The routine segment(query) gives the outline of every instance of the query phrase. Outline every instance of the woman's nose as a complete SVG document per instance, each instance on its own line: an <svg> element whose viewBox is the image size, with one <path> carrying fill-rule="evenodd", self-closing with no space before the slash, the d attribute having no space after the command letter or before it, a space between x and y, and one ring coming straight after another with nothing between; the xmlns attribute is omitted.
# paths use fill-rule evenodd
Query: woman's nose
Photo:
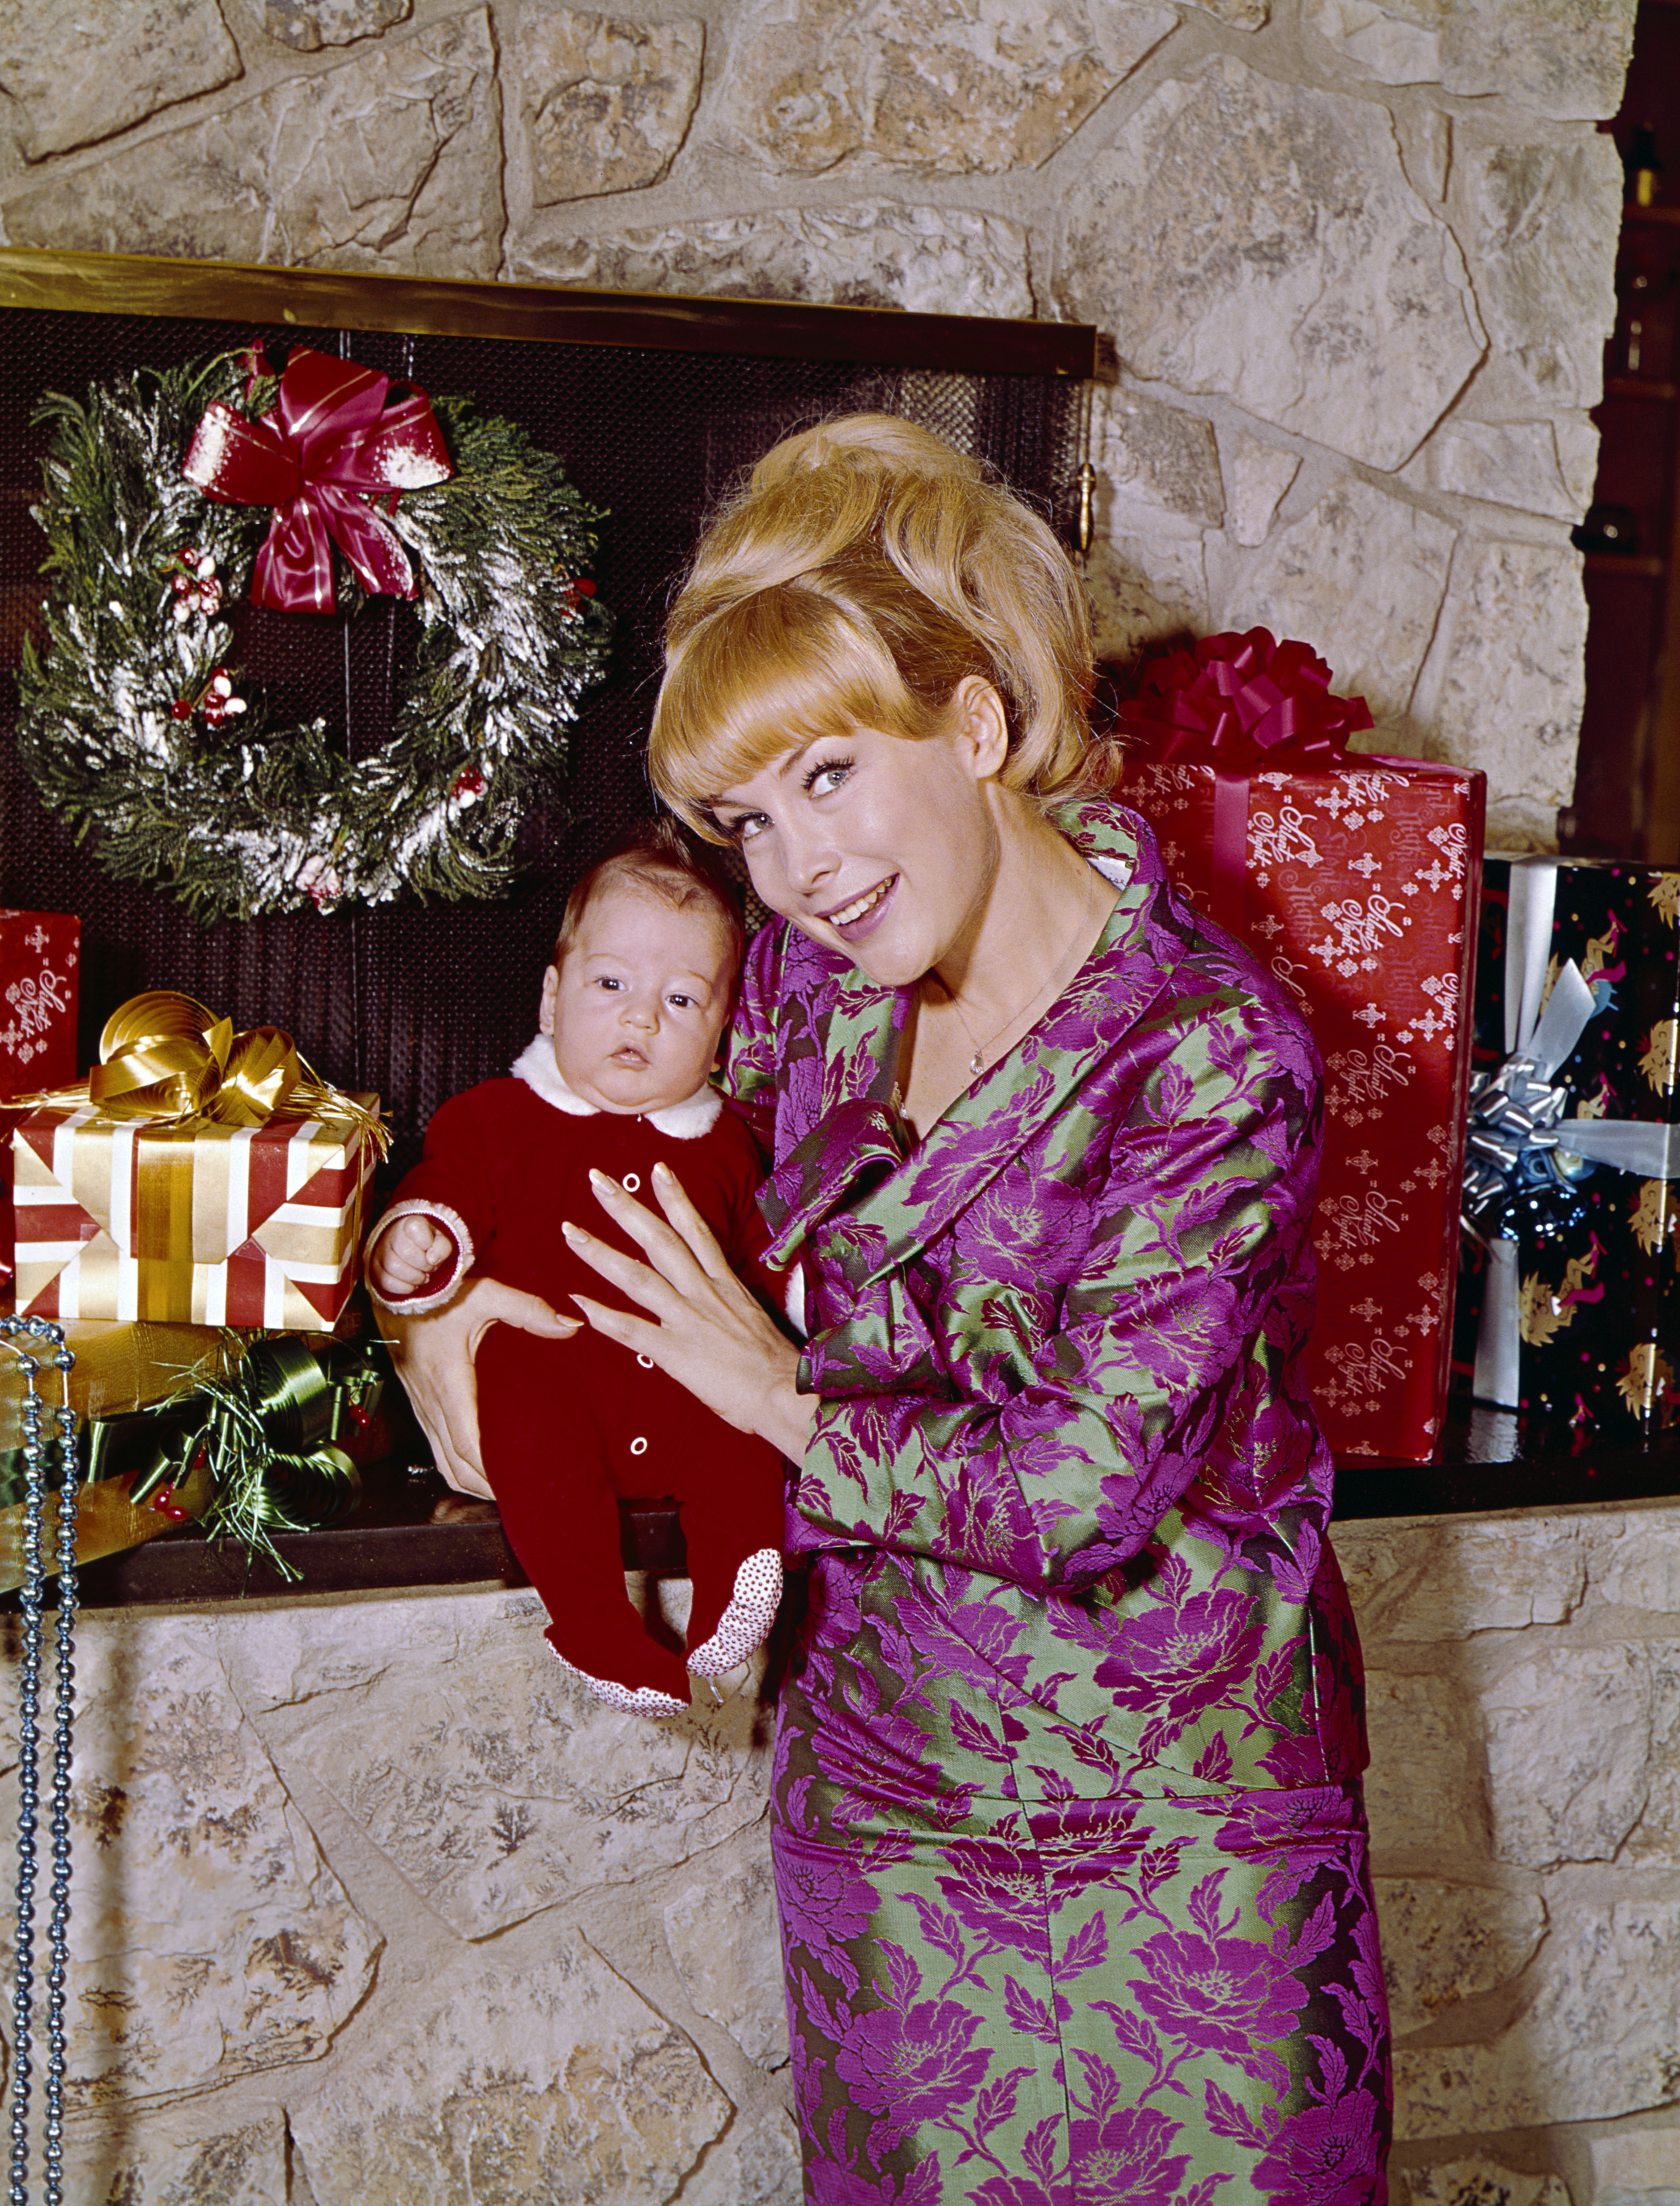
<svg viewBox="0 0 1680 2206"><path fill-rule="evenodd" d="M782 839L783 862L789 886L799 894L807 896L837 872L839 860L831 841L821 832L801 832L795 826L785 830Z"/></svg>

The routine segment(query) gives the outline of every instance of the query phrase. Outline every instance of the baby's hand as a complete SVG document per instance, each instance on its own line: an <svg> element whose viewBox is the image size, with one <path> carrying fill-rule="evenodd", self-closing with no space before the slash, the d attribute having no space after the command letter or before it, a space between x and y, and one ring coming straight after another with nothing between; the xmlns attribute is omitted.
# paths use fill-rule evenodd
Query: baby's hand
<svg viewBox="0 0 1680 2206"><path fill-rule="evenodd" d="M456 1245L451 1235L424 1215L409 1213L400 1218L381 1234L375 1244L369 1267L370 1280L375 1292L385 1300L403 1300L415 1294L438 1270L454 1258Z"/></svg>

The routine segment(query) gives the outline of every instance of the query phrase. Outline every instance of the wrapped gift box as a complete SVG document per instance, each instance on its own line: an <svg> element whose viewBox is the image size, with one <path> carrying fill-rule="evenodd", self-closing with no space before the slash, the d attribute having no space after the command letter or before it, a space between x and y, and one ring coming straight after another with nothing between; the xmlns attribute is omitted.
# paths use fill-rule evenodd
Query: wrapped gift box
<svg viewBox="0 0 1680 2206"><path fill-rule="evenodd" d="M1460 768L1343 754L1340 764L1236 772L1212 764L1126 756L1117 792L1154 826L1170 874L1288 986L1308 1017L1325 1063L1326 1120L1314 1243L1320 1269L1318 1317L1306 1364L1326 1434L1337 1452L1426 1461L1437 1451L1448 1387L1466 1094L1470 1069L1469 1003L1485 807L1485 778Z"/></svg>
<svg viewBox="0 0 1680 2206"><path fill-rule="evenodd" d="M278 1118L259 1126L235 1127L199 1118L164 1124L112 1116L87 1102L40 1105L22 1115L12 1130L17 1307L21 1314L60 1318L136 1320L324 1332L334 1328L354 1284L366 1189L374 1163L374 1140L363 1120ZM349 1098L373 1118L377 1098Z"/></svg>
<svg viewBox="0 0 1680 2206"><path fill-rule="evenodd" d="M21 1093L58 1085L74 1077L77 1068L77 978L80 922L74 915L0 909L0 1101Z"/></svg>
<svg viewBox="0 0 1680 2206"><path fill-rule="evenodd" d="M59 1084L73 1077L76 1069L80 921L74 915L0 909L0 1105L15 1094ZM0 1303L10 1309L13 1237L9 1114L0 1124Z"/></svg>
<svg viewBox="0 0 1680 2206"><path fill-rule="evenodd" d="M1567 1422L1630 1445L1680 1422L1680 1131L1676 1058L1680 1051L1680 871L1618 862L1528 858L1488 861L1477 988L1476 1061L1465 1189L1467 1324L1459 1333L1463 1361L1474 1339L1474 1392L1484 1400Z"/></svg>

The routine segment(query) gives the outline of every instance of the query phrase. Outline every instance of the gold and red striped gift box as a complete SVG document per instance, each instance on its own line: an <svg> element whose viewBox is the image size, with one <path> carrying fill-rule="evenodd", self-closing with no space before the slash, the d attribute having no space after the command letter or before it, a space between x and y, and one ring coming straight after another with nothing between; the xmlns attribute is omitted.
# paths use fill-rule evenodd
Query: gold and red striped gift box
<svg viewBox="0 0 1680 2206"><path fill-rule="evenodd" d="M376 1154L366 1123L304 1118L241 1128L204 1120L159 1124L110 1115L87 1103L40 1104L15 1123L12 1138L15 1183L16 1304L20 1313L62 1319L129 1320L328 1332L337 1324L355 1280L366 1195ZM377 1124L377 1097L350 1098Z"/></svg>

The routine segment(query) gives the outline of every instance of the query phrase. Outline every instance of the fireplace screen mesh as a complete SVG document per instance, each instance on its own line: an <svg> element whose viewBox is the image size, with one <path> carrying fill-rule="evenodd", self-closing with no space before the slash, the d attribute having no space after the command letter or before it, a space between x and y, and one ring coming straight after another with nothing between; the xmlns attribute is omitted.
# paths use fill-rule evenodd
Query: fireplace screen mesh
<svg viewBox="0 0 1680 2206"><path fill-rule="evenodd" d="M15 691L0 691L0 904L77 912L82 921L80 1062L92 1060L103 1021L121 1000L143 988L181 988L243 1024L284 1026L324 1076L347 1088L378 1090L394 1121L393 1172L414 1160L427 1117L448 1094L503 1070L534 1029L539 980L569 885L623 828L651 808L642 765L664 609L704 516L777 437L831 414L864 407L905 414L992 462L1013 486L1065 526L1075 471L1082 385L1052 377L896 371L843 362L383 332L356 333L169 319L14 310L0 313L0 589L7 666L39 612L44 540L30 516L48 432L29 423L37 400L49 388L73 395L139 365L164 366L264 337L274 366L300 341L515 420L557 454L586 497L611 512L603 527L595 577L616 623L611 673L585 701L565 783L524 827L522 885L503 903L419 904L204 926L164 894L112 879L38 800L9 741ZM390 726L394 683L416 629L411 607L376 599L354 617L246 613L238 627L238 654L296 719L321 713L360 756L384 743Z"/></svg>

